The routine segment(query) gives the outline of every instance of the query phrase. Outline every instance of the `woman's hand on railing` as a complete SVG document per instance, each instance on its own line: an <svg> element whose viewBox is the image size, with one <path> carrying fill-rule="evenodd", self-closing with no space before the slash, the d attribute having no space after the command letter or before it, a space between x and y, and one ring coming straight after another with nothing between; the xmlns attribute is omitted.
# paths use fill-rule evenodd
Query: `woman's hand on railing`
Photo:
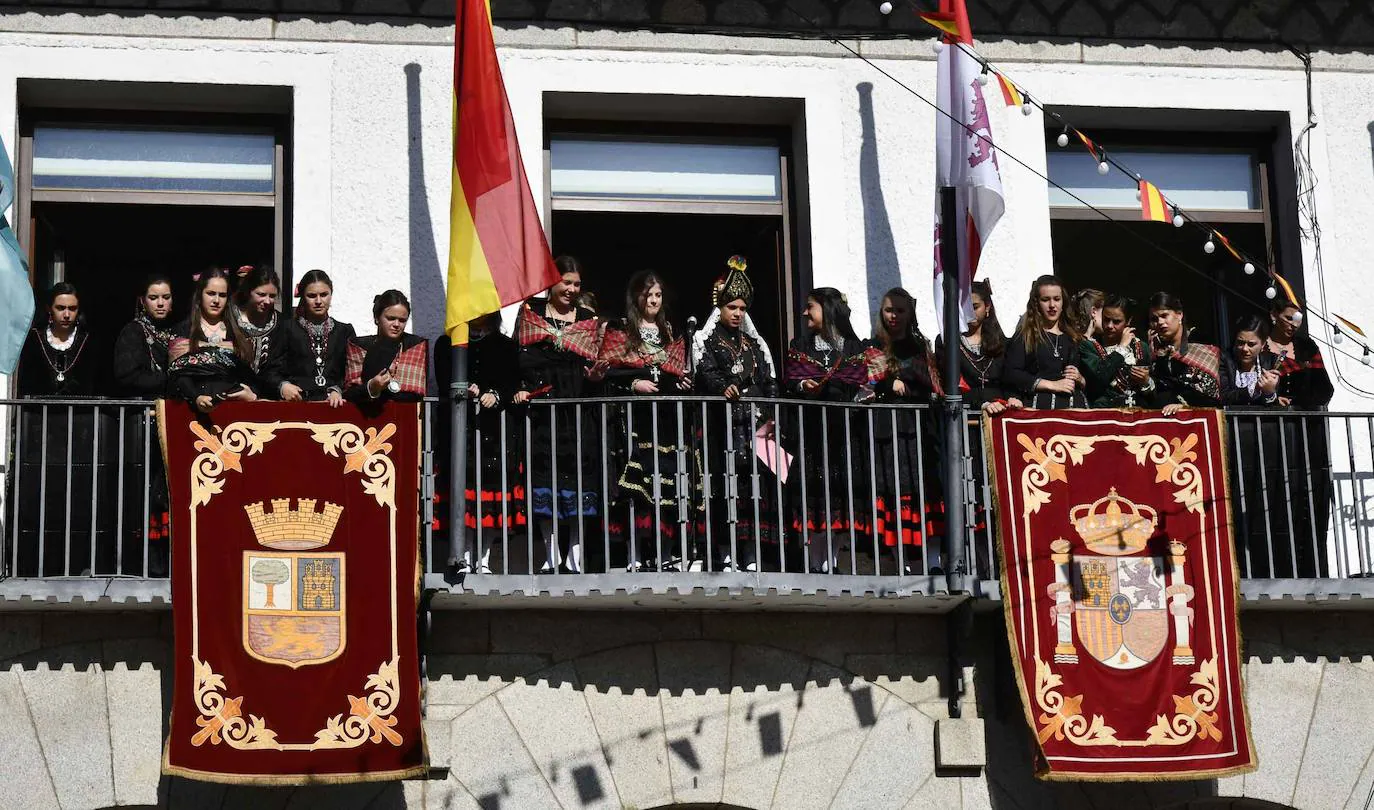
<svg viewBox="0 0 1374 810"><path fill-rule="evenodd" d="M338 389L331 389L327 393L326 401L330 408L338 408L343 404L344 400L341 393Z"/></svg>
<svg viewBox="0 0 1374 810"><path fill-rule="evenodd" d="M633 392L640 394L651 394L658 393L658 387L656 383L651 380L641 379L633 382L631 387Z"/></svg>
<svg viewBox="0 0 1374 810"><path fill-rule="evenodd" d="M299 402L303 400L301 388L290 382L283 382L280 387L280 394L282 401L295 402Z"/></svg>
<svg viewBox="0 0 1374 810"><path fill-rule="evenodd" d="M470 383L467 389L467 395L469 398L476 399L480 396L480 387L475 383Z"/></svg>
<svg viewBox="0 0 1374 810"><path fill-rule="evenodd" d="M807 396L813 396L817 394L821 388L820 382L814 380L802 380L799 385L800 392Z"/></svg>
<svg viewBox="0 0 1374 810"><path fill-rule="evenodd" d="M588 380L592 382L601 382L605 377L610 364L603 362L597 362L586 369L585 375Z"/></svg>
<svg viewBox="0 0 1374 810"><path fill-rule="evenodd" d="M482 408L491 409L495 408L498 405L499 401L495 394L489 392L481 395L478 398L478 403Z"/></svg>
<svg viewBox="0 0 1374 810"><path fill-rule="evenodd" d="M895 396L906 396L908 389L905 383L900 378L896 378L892 384L892 391Z"/></svg>
<svg viewBox="0 0 1374 810"><path fill-rule="evenodd" d="M730 400L738 400L740 396L738 385L730 384L722 393L725 399Z"/></svg>
<svg viewBox="0 0 1374 810"><path fill-rule="evenodd" d="M241 385L238 389L227 394L226 399L244 402L252 402L258 399L257 395L252 389L245 385Z"/></svg>
<svg viewBox="0 0 1374 810"><path fill-rule="evenodd" d="M216 399L208 395L200 395L195 398L194 403L197 410L203 413L210 413L217 404Z"/></svg>
<svg viewBox="0 0 1374 810"><path fill-rule="evenodd" d="M682 391L690 391L692 387L691 380L684 376L679 378L677 382L677 388Z"/></svg>
<svg viewBox="0 0 1374 810"><path fill-rule="evenodd" d="M531 395L529 391L521 390L515 393L512 400L513 403L519 405L524 404L529 402Z"/></svg>

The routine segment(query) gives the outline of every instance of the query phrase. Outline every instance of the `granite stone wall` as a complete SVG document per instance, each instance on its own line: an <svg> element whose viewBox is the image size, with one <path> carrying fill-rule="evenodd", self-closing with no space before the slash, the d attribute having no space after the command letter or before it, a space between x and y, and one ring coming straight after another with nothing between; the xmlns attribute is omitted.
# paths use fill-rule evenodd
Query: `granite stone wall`
<svg viewBox="0 0 1374 810"><path fill-rule="evenodd" d="M949 719L946 621L943 617L817 613L790 614L516 611L436 612L429 644L426 726L435 769L430 780L381 785L255 789L160 778L159 762L170 688L170 615L164 612L101 613L74 611L0 614L0 746L6 808L200 807L305 808L652 808L668 806L762 808L1073 808L1235 810L1245 808L1362 809L1374 778L1374 625L1367 612L1244 612L1247 690L1261 766L1253 775L1218 781L1101 785L1049 785L1032 779L1029 738L1011 679L1000 613L978 613L960 659L970 690L960 722Z"/></svg>

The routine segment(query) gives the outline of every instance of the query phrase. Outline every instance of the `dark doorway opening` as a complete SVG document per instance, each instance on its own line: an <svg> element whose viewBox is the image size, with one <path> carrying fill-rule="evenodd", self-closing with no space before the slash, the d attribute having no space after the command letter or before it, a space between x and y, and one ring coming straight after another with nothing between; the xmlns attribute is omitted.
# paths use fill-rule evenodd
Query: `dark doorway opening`
<svg viewBox="0 0 1374 810"><path fill-rule="evenodd" d="M670 318L680 334L689 316L696 316L702 326L711 312L711 289L715 281L726 273L726 261L733 255L745 256L756 296L750 313L760 334L770 343L775 354L786 344L785 325L795 305L787 300L783 254L784 225L782 216L554 211L552 216L554 253L575 255L585 266L584 289L595 295L602 317L623 317L628 280L640 270L653 270L665 278Z"/></svg>
<svg viewBox="0 0 1374 810"><path fill-rule="evenodd" d="M164 273L173 281L173 323L188 317L194 275L211 266L236 267L247 264L271 263L274 252L274 210L269 207L220 207L164 205L133 205L39 202L33 204L35 265L39 271L36 290L40 303L37 318L42 318L41 302L59 267L65 280L75 284L80 294L83 317L98 346L111 347L119 330L133 317L142 281L150 273Z"/></svg>
<svg viewBox="0 0 1374 810"><path fill-rule="evenodd" d="M1204 237L1194 227L1178 228L1159 223L1061 219L1052 221L1052 240L1056 272L1071 290L1092 288L1128 296L1135 304L1129 317L1143 340L1147 331L1145 306L1154 292L1167 291L1180 297L1186 308L1186 317L1195 341L1229 347L1232 340L1231 325L1239 316L1259 312L1269 280L1261 270L1248 277L1240 272L1239 262L1218 243L1213 254L1203 252ZM1223 229L1237 249L1250 256L1267 256L1265 227L1257 223L1226 223ZM1162 250L1154 250L1120 232L1122 227L1137 231ZM1164 250L1206 273L1205 277L1186 268L1165 254ZM1237 291L1240 296L1221 289L1219 283Z"/></svg>

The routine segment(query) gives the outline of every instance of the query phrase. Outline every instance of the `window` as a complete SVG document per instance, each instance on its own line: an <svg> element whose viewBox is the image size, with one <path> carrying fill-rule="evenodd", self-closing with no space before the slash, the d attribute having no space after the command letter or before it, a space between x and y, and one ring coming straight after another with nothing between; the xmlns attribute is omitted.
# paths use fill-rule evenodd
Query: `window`
<svg viewBox="0 0 1374 810"><path fill-rule="evenodd" d="M1098 174L1097 163L1076 142L1065 148L1057 147L1058 128L1046 132L1049 177L1067 190L1050 187L1050 210L1055 269L1071 289L1094 288L1126 295L1136 303L1131 319L1143 335L1146 302L1153 293L1166 290L1182 297L1196 340L1229 347L1233 320L1267 302L1264 293L1268 283L1262 273L1245 276L1238 261L1221 248L1209 255L1202 250L1206 237L1194 227L1142 221L1135 181L1115 169L1105 175ZM1296 220L1285 220L1286 208L1270 198L1269 190L1277 187L1274 165L1291 165L1286 126L1237 113L1235 121L1256 131L1220 132L1187 130L1187 120L1151 111L1111 111L1118 120L1132 112L1163 127L1176 122L1167 132L1098 128L1089 131L1094 139L1107 146L1113 158L1158 186L1168 199L1186 209L1193 218L1220 229L1242 253L1272 264L1302 291L1298 260L1285 261L1296 252ZM1065 118L1080 126L1090 126L1095 111L1064 111Z"/></svg>

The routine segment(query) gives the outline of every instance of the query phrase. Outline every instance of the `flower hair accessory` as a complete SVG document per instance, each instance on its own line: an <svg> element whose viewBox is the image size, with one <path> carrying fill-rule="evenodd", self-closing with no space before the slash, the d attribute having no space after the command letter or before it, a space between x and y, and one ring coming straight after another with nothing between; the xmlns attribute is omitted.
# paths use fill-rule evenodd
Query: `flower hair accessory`
<svg viewBox="0 0 1374 810"><path fill-rule="evenodd" d="M203 274L199 272L192 274L191 278L192 278L193 282L199 282L201 279Z"/></svg>
<svg viewBox="0 0 1374 810"><path fill-rule="evenodd" d="M733 270L744 272L747 270L747 261L743 256L737 255L732 255L727 261L727 266Z"/></svg>
<svg viewBox="0 0 1374 810"><path fill-rule="evenodd" d="M246 277L253 269L253 265L243 265L237 268L237 276L241 278Z"/></svg>

